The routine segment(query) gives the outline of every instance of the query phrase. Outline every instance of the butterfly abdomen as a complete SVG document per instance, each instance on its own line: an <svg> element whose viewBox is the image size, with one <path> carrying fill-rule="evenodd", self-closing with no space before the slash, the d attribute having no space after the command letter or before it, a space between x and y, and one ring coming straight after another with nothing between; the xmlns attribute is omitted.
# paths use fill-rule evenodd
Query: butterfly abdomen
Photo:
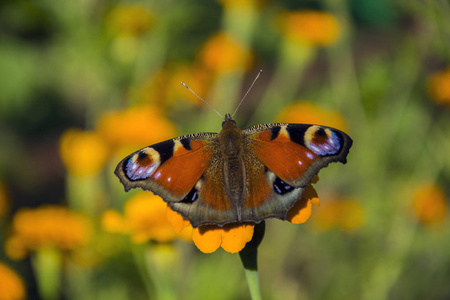
<svg viewBox="0 0 450 300"><path fill-rule="evenodd" d="M221 132L219 133L218 138L220 145L222 156L223 169L222 169L224 189L227 196L232 206L236 213L237 221L241 221L242 215L243 200L246 193L246 172L242 153L244 146L244 137L241 130L236 125L234 122L229 122L225 121Z"/></svg>

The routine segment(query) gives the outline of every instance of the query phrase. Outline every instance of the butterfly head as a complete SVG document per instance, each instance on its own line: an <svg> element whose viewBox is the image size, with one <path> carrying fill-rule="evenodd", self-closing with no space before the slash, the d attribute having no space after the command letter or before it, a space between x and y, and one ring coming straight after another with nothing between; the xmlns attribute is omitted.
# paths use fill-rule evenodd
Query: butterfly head
<svg viewBox="0 0 450 300"><path fill-rule="evenodd" d="M236 123L232 118L232 117L228 112L225 116L225 120L222 123L222 128L224 128L230 125L236 127Z"/></svg>

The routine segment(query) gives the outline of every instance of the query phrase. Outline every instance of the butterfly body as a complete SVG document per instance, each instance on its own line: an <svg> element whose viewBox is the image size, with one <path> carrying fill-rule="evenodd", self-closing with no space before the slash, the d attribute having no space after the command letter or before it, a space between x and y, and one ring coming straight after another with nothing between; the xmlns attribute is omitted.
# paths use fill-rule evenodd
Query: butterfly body
<svg viewBox="0 0 450 300"><path fill-rule="evenodd" d="M352 144L351 138L341 131L328 127L313 125L280 123L257 125L241 131L228 113L219 133L201 133L188 135L165 141L142 149L130 155L120 162L115 171L126 190L137 187L154 192L165 200L171 208L190 221L193 227L208 224L215 224L221 226L228 223L243 222L257 223L266 218L273 218L285 219L287 212L301 196L305 188L321 168L325 167L331 162L346 162L346 157Z"/></svg>

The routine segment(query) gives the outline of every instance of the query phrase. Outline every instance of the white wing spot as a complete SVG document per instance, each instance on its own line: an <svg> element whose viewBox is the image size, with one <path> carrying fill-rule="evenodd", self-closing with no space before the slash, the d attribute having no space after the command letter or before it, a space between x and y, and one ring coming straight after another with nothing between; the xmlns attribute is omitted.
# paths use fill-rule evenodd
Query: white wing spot
<svg viewBox="0 0 450 300"><path fill-rule="evenodd" d="M300 165L303 165L303 162L302 161L298 161L299 166Z"/></svg>
<svg viewBox="0 0 450 300"><path fill-rule="evenodd" d="M170 182L171 181L171 177L168 177L167 180L167 182Z"/></svg>
<svg viewBox="0 0 450 300"><path fill-rule="evenodd" d="M307 152L307 157L312 160L314 158L312 154L313 153Z"/></svg>
<svg viewBox="0 0 450 300"><path fill-rule="evenodd" d="M161 176L161 171L157 171L159 172L155 173L154 177L155 179L159 179Z"/></svg>

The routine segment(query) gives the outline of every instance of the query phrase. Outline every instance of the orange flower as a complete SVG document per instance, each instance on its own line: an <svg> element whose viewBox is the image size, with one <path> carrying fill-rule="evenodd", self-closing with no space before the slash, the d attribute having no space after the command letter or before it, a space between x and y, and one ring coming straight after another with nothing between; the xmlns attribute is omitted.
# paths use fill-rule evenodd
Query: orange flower
<svg viewBox="0 0 450 300"><path fill-rule="evenodd" d="M217 33L210 38L205 44L199 54L199 61L208 69L216 73L225 73L237 70L248 69L251 65L253 58L249 50L241 43L226 33Z"/></svg>
<svg viewBox="0 0 450 300"><path fill-rule="evenodd" d="M298 43L314 46L327 46L335 42L340 32L340 28L338 22L334 16L326 12L314 11L297 11L295 12L288 12L284 13L279 16L279 23L282 34L288 39Z"/></svg>
<svg viewBox="0 0 450 300"><path fill-rule="evenodd" d="M17 273L4 264L0 262L0 299L7 300L21 300L26 298L26 292L24 284L22 280Z"/></svg>
<svg viewBox="0 0 450 300"><path fill-rule="evenodd" d="M347 125L343 117L337 111L325 110L313 103L305 101L295 103L291 104L284 108L278 116L277 118L277 122L294 123L315 124L333 127L340 130L344 131L348 131Z"/></svg>
<svg viewBox="0 0 450 300"><path fill-rule="evenodd" d="M64 164L70 173L77 176L82 176L91 175L99 172L105 164L109 154L109 150L102 137L95 132L88 132L77 129L70 129L64 132L60 140L60 154Z"/></svg>
<svg viewBox="0 0 450 300"><path fill-rule="evenodd" d="M425 183L417 187L413 192L413 208L416 216L418 220L428 225L435 225L441 223L444 219L446 214L447 208L446 198L444 192L441 187L436 184L429 183Z"/></svg>
<svg viewBox="0 0 450 300"><path fill-rule="evenodd" d="M99 119L98 131L111 145L115 149L124 150L127 154L132 151L146 146L172 138L177 134L174 126L169 120L164 117L162 112L158 108L147 105L137 106L121 111L115 111L107 112Z"/></svg>
<svg viewBox="0 0 450 300"><path fill-rule="evenodd" d="M172 75L168 83L167 94L167 101L173 102L179 99L188 100L191 104L200 105L205 105L197 97L193 97L187 93L187 89L181 84L182 81L186 83L189 87L199 95L204 95L206 96L213 82L213 74L207 69L202 67L198 67L186 65L182 65L177 67L172 73Z"/></svg>
<svg viewBox="0 0 450 300"><path fill-rule="evenodd" d="M220 247L230 253L235 253L240 252L253 237L254 228L254 224L248 224L230 223L222 227L214 225L206 225L200 226L194 229L192 235L192 239L199 250L205 253L211 253L215 251ZM311 214L311 204L319 205L319 200L316 192L312 186L307 187L301 198L289 211L287 215L287 220L295 224L305 223ZM168 218L176 230L180 230L186 227L190 227L190 223L181 216L180 214L169 209L168 212Z"/></svg>
<svg viewBox="0 0 450 300"><path fill-rule="evenodd" d="M213 75L210 71L203 67L187 65L178 65L174 68L166 68L161 70L154 76L147 79L144 85L139 91L139 98L146 102L150 102L162 107L166 107L171 104L180 105L179 100L187 100L190 104L203 105L201 101L195 97L193 97L181 83L182 81L187 83L189 87L201 96L206 96L213 81Z"/></svg>
<svg viewBox="0 0 450 300"><path fill-rule="evenodd" d="M141 35L148 31L152 24L152 17L149 11L145 7L140 4L136 3L129 3L116 6L110 11L106 18L106 27L109 32L114 35L129 35L133 36L137 35Z"/></svg>
<svg viewBox="0 0 450 300"><path fill-rule="evenodd" d="M148 192L139 192L128 200L125 205L123 218L118 212L111 210L104 213L102 220L102 224L105 231L113 233L129 234L134 243L143 243L151 240L159 242L169 242L177 238L181 238L186 240L190 240L190 232L189 228L185 230L181 230L177 233L168 220L166 216L167 205L163 202L161 198Z"/></svg>
<svg viewBox="0 0 450 300"><path fill-rule="evenodd" d="M310 218L312 211L312 204L318 206L320 205L320 201L318 197L317 191L311 186L313 185L308 185L305 189L301 199L296 202L292 208L288 211L287 216L288 221L294 224L300 224L306 222Z"/></svg>
<svg viewBox="0 0 450 300"><path fill-rule="evenodd" d="M254 225L250 224L239 224L235 223L233 224L228 224L221 227L214 225L206 225L195 228L192 232L192 238L198 249L204 253L211 253L215 251L221 246L226 251L232 253L236 253L243 249L247 243L252 239L253 233ZM173 227L178 231L187 228L191 228L191 224L178 213L168 208L167 213L168 220L172 223Z"/></svg>
<svg viewBox="0 0 450 300"><path fill-rule="evenodd" d="M430 96L437 104L441 104L450 105L450 68L444 71L438 72L430 76L427 83L428 92Z"/></svg>
<svg viewBox="0 0 450 300"><path fill-rule="evenodd" d="M359 203L351 199L336 199L324 205L317 211L313 220L313 224L318 228L322 230L328 230L334 227L344 231L349 232L353 231L359 228L364 224L365 220L365 214L363 209Z"/></svg>
<svg viewBox="0 0 450 300"><path fill-rule="evenodd" d="M13 235L7 240L5 248L8 256L14 259L22 259L28 252L38 250L47 247L54 247L64 251L76 249L86 244L90 239L92 231L91 225L87 218L61 206L46 206L34 209L21 209L14 215L13 222Z"/></svg>

